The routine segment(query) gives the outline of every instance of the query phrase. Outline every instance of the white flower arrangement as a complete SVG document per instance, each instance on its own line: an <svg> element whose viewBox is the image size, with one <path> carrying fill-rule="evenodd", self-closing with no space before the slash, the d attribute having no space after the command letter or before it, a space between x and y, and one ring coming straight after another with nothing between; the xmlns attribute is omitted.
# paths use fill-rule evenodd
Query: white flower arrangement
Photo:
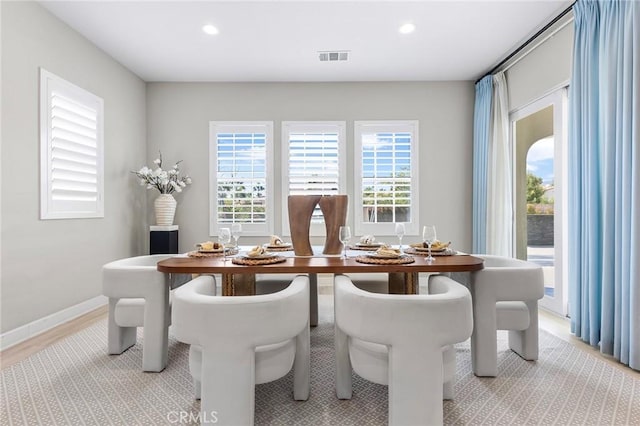
<svg viewBox="0 0 640 426"><path fill-rule="evenodd" d="M160 151L158 158L154 160L155 168L153 169L146 166L142 167L139 171L132 171L139 180L140 186L146 186L147 189L156 189L162 194L171 194L175 192L179 193L188 185L192 183L191 178L187 175L180 177L179 163L183 160L176 162L172 169L166 171L162 169L162 155Z"/></svg>

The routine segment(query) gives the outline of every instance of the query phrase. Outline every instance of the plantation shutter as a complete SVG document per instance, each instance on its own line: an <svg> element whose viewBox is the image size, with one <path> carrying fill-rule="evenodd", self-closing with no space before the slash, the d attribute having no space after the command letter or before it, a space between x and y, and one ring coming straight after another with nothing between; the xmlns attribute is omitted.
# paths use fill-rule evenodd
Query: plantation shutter
<svg viewBox="0 0 640 426"><path fill-rule="evenodd" d="M404 223L407 235L417 235L419 227L419 199L420 195L419 184L418 149L419 145L418 133L419 123L415 120L395 120L385 121L354 121L354 154L355 158L354 179L355 192L354 209L356 234L395 235L395 223Z"/></svg>
<svg viewBox="0 0 640 426"><path fill-rule="evenodd" d="M266 133L221 133L217 135L217 184L218 198L217 213L218 223L222 224L226 223L259 224L266 223Z"/></svg>
<svg viewBox="0 0 640 426"><path fill-rule="evenodd" d="M363 221L376 223L387 222L411 222L411 133L405 132L381 132L364 134L362 140L362 151Z"/></svg>
<svg viewBox="0 0 640 426"><path fill-rule="evenodd" d="M289 175L289 195L337 195L339 191L339 177L338 132L316 132L312 133L289 133L289 161L288 165ZM323 222L322 214L317 206L312 217L312 222Z"/></svg>
<svg viewBox="0 0 640 426"><path fill-rule="evenodd" d="M344 135L345 123L337 121L327 122L308 122L286 121L282 123L283 163L286 167L283 171L283 228L283 233L288 236L289 226L287 195L336 195L344 192ZM322 235L324 231L324 221L321 209L317 205L312 215L310 235Z"/></svg>
<svg viewBox="0 0 640 426"><path fill-rule="evenodd" d="M103 191L103 105L102 99L44 70L41 70L41 203L41 219L50 219L93 217L103 217L104 208Z"/></svg>
<svg viewBox="0 0 640 426"><path fill-rule="evenodd" d="M272 144L273 122L210 122L210 236L216 236L219 228L230 227L232 223L242 223L243 235L270 235L273 231L273 202L272 183L273 179L272 158Z"/></svg>

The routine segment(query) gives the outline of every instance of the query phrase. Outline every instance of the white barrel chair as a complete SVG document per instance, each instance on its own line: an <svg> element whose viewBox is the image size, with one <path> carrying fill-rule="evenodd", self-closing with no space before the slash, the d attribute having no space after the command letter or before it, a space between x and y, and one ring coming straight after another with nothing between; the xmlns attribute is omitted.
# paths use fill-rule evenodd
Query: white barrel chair
<svg viewBox="0 0 640 426"><path fill-rule="evenodd" d="M196 398L201 398L201 418L211 418L211 413L215 412L218 425L252 425L254 421L255 397L255 385L272 381L282 377L294 368L294 400L308 400L310 383L309 281L309 277L300 275L295 277L288 287L275 293L251 296L212 296L210 284L197 278L178 289L174 293L172 312L172 332L179 341L191 344L189 359L190 371L194 381Z"/></svg>
<svg viewBox="0 0 640 426"><path fill-rule="evenodd" d="M429 279L429 294L419 295L395 295L371 293L357 288L346 275L336 275L334 279L335 315L336 385L337 398L349 400L352 396L352 368L360 376L375 383L389 385L389 425L422 425L443 424L443 398L452 398L455 373L455 351L452 344L468 339L472 331L471 297L467 288L444 276L434 276Z"/></svg>
<svg viewBox="0 0 640 426"><path fill-rule="evenodd" d="M143 371L156 372L162 371L166 367L168 356L168 328L170 324L170 310L169 293L172 286L169 275L157 271L157 262L173 256L168 254L132 257L113 261L103 266L103 294L109 298L108 329L108 354L120 354L136 343L137 327L144 327L143 362Z"/></svg>
<svg viewBox="0 0 640 426"><path fill-rule="evenodd" d="M474 323L474 329L471 340L471 352L473 373L477 376L497 377L497 330L509 330L509 347L525 360L538 360L538 300L544 296L544 282L542 268L536 264L518 259L482 254L484 255L473 255L484 259L484 269L470 273L469 288L472 294Z"/></svg>

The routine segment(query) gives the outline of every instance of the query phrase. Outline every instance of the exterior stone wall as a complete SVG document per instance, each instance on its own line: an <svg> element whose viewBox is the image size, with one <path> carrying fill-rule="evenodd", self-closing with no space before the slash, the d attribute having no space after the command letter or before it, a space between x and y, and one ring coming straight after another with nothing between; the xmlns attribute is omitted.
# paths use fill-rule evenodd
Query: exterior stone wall
<svg viewBox="0 0 640 426"><path fill-rule="evenodd" d="M535 246L552 246L554 243L554 215L552 214L547 215L535 214L527 214L527 244Z"/></svg>

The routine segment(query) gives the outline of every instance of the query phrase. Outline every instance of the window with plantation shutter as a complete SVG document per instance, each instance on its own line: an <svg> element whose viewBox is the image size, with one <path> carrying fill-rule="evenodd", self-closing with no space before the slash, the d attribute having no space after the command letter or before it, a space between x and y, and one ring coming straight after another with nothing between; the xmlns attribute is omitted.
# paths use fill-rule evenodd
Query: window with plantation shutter
<svg viewBox="0 0 640 426"><path fill-rule="evenodd" d="M210 122L210 236L217 236L219 227L230 227L232 223L242 223L242 235L268 235L273 233L273 186L272 144L273 122Z"/></svg>
<svg viewBox="0 0 640 426"><path fill-rule="evenodd" d="M56 219L104 217L103 178L103 100L87 91L68 82L41 68L40 74L41 164L41 219Z"/></svg>
<svg viewBox="0 0 640 426"><path fill-rule="evenodd" d="M282 131L283 179L283 216L283 223L282 228L285 235L289 235L289 225L287 195L331 195L344 194L345 167L345 122L304 122L284 121L282 125ZM323 216L320 208L316 207L312 217L310 235L321 235L325 232Z"/></svg>
<svg viewBox="0 0 640 426"><path fill-rule="evenodd" d="M400 222L405 224L407 234L417 235L419 224L418 210L419 202L417 157L418 159L418 121L356 121L354 126L355 134L355 151L356 161L354 174L355 180L355 210L357 234L394 235L394 224Z"/></svg>

